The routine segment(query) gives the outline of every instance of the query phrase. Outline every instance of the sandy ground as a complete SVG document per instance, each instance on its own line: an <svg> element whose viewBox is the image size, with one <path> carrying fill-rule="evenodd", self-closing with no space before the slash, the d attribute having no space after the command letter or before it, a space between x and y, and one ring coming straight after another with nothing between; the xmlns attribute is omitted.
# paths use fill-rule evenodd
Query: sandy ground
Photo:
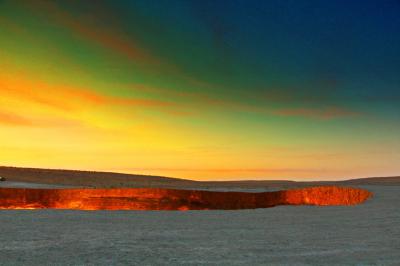
<svg viewBox="0 0 400 266"><path fill-rule="evenodd" d="M266 209L233 211L189 211L185 212L165 211L91 211L35 210L31 211L6 210L0 211L0 265L174 265L342 265L400 265L400 186L362 186L376 193L375 197L364 204L352 207L285 206Z"/></svg>

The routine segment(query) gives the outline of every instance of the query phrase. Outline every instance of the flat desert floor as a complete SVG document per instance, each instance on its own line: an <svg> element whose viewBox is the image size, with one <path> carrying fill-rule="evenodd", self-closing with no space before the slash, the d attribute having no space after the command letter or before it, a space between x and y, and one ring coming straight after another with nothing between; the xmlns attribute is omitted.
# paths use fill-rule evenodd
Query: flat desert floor
<svg viewBox="0 0 400 266"><path fill-rule="evenodd" d="M230 211L75 211L60 210L0 210L0 265L192 265L393 265L400 265L400 193L398 186L378 186L368 185L363 187L375 193L374 197L362 205L347 207L284 206L265 209Z"/></svg>

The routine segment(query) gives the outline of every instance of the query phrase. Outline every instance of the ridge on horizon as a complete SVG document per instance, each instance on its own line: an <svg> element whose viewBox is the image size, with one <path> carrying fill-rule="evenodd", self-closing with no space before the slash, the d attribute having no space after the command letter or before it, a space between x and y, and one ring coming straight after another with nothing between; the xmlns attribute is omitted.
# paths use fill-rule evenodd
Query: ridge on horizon
<svg viewBox="0 0 400 266"><path fill-rule="evenodd" d="M372 177L325 181L321 180L310 181L282 180L277 179L271 180L237 180L215 181L212 180L202 181L162 176L122 173L102 171L80 170L39 168L4 166L0 166L0 175L10 182L18 182L44 184L89 187L158 187L162 188L185 187L230 187L234 186L245 187L259 187L272 186L276 187L305 186L320 184L348 184L357 185L380 184L386 184L395 185L400 184L400 176L380 177Z"/></svg>

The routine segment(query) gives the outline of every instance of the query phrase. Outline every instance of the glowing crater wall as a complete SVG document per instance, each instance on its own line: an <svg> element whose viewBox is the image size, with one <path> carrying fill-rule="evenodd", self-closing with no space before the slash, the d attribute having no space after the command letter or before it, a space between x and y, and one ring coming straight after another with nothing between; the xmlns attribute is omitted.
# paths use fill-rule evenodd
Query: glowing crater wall
<svg viewBox="0 0 400 266"><path fill-rule="evenodd" d="M361 189L344 187L326 186L281 191L256 193L238 192L220 192L193 190L156 189L152 188L96 189L32 189L10 188L0 188L0 209L42 209L46 208L61 209L96 210L174 210L243 209L266 208L281 205L354 205L362 203L372 196L371 192Z"/></svg>

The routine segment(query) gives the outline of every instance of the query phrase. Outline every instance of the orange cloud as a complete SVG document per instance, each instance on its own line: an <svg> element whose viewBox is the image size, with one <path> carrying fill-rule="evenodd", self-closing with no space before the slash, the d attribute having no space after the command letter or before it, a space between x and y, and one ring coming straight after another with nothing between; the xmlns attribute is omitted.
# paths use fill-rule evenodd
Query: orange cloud
<svg viewBox="0 0 400 266"><path fill-rule="evenodd" d="M56 117L40 117L33 115L23 115L17 114L13 112L2 110L0 110L0 125L13 126L37 127L55 127L59 126L64 128L78 125L79 123L75 121L69 119Z"/></svg>
<svg viewBox="0 0 400 266"><path fill-rule="evenodd" d="M254 172L255 173L282 172L320 172L320 169L310 169L288 168L123 168L118 170L129 171L152 171L175 172L198 172L221 173L242 173L240 172L250 173ZM112 170L116 170L118 169L114 169Z"/></svg>
<svg viewBox="0 0 400 266"><path fill-rule="evenodd" d="M28 126L32 125L32 122L28 119L22 116L6 112L4 112L0 111L0 123L2 124L16 126Z"/></svg>
<svg viewBox="0 0 400 266"><path fill-rule="evenodd" d="M14 72L11 71L0 73L0 95L27 100L38 104L65 111L70 111L74 109L78 109L86 105L119 105L137 107L155 107L164 108L168 107L173 108L177 108L176 104L167 101L139 98L125 98L102 94L86 88L72 87L67 85L61 84L54 85L43 81L30 79L30 77L20 72ZM180 111L175 109L171 111Z"/></svg>

